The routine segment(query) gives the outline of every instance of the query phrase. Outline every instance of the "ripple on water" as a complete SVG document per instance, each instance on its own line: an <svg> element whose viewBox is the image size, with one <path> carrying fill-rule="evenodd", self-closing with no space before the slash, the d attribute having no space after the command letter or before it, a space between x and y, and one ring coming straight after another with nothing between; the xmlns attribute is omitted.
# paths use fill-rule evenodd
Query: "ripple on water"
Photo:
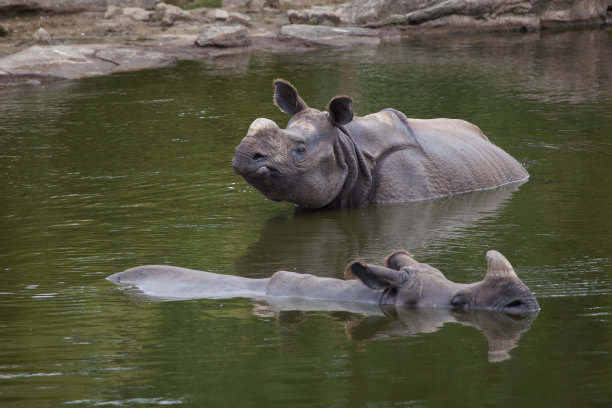
<svg viewBox="0 0 612 408"><path fill-rule="evenodd" d="M116 400L108 399L109 400L101 399L83 399L63 402L64 405L75 405L98 406L132 406L141 405L145 406L158 405L164 406L167 405L175 405L182 404L186 401L182 399L154 398L131 398L127 399L120 399Z"/></svg>

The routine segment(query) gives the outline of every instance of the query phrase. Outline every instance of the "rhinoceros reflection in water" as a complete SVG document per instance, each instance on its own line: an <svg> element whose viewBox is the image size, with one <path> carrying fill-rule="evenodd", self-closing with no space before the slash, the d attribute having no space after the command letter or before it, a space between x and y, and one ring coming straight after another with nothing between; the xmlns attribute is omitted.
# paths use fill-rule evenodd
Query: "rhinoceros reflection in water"
<svg viewBox="0 0 612 408"><path fill-rule="evenodd" d="M361 261L354 261L346 267L346 274L358 278L344 280L284 271L278 271L269 278L253 279L161 265L139 266L107 277L113 283L135 286L149 296L172 299L215 298L245 297L272 301L284 298L299 298L318 301L325 311L327 304L335 302L374 305L393 305L397 307L411 306L466 309L478 309L499 310L510 313L518 314L540 310L538 303L529 289L518 277L505 257L496 251L488 251L486 256L488 269L484 279L478 283L462 284L450 281L437 269L427 264L418 262L406 251L399 251L389 254L383 266L371 265Z"/></svg>
<svg viewBox="0 0 612 408"><path fill-rule="evenodd" d="M353 341L372 341L423 334L434 333L448 323L456 323L476 328L484 334L488 342L488 362L500 362L511 358L509 351L516 347L522 333L528 331L539 312L537 311L516 315L494 310L463 310L444 308L420 308L410 307L396 308L391 305L371 305L331 302L325 304L327 310L339 312L350 312L350 314L338 314L334 316L345 322L347 336ZM321 310L321 304L312 300L291 298L275 298L263 303L256 303L253 313L264 317L277 316L280 325L285 326L306 318L303 313L306 311Z"/></svg>

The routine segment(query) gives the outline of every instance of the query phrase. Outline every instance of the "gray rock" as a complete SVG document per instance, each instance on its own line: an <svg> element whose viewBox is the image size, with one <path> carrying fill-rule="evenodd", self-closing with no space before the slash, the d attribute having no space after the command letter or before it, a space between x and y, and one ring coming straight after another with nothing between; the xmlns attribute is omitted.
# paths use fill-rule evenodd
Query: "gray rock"
<svg viewBox="0 0 612 408"><path fill-rule="evenodd" d="M12 75L31 76L62 79L71 79L89 76L102 75L109 73L117 66L113 63L101 60L95 57L96 48L89 45L59 45L57 46L32 46L24 50L0 59L0 70L7 72Z"/></svg>
<svg viewBox="0 0 612 408"><path fill-rule="evenodd" d="M289 20L292 24L312 24L331 25L336 26L341 24L342 22L336 8L325 6L315 7L310 9L298 10L288 10L287 13Z"/></svg>
<svg viewBox="0 0 612 408"><path fill-rule="evenodd" d="M232 47L243 47L251 45L251 38L247 29L241 25L228 25L219 27L211 26L205 29L198 37L195 42L199 47L217 47L221 48Z"/></svg>
<svg viewBox="0 0 612 408"><path fill-rule="evenodd" d="M188 21L193 19L190 13L180 8L175 6L162 3L158 3L155 9L155 15L158 20L160 20L162 26L172 26L175 22L180 20L184 21Z"/></svg>
<svg viewBox="0 0 612 408"><path fill-rule="evenodd" d="M119 16L116 16L109 19L103 20L97 23L97 26L106 30L106 32L111 33L128 32L135 29L136 22L129 17L120 14Z"/></svg>
<svg viewBox="0 0 612 408"><path fill-rule="evenodd" d="M267 1L268 0L250 0L248 3L248 8L249 12L253 12L258 13L256 12L261 12L266 5Z"/></svg>
<svg viewBox="0 0 612 408"><path fill-rule="evenodd" d="M146 10L154 10L159 0L107 0L107 6L117 6L122 8L125 7L135 7L142 8Z"/></svg>
<svg viewBox="0 0 612 408"><path fill-rule="evenodd" d="M246 8L250 0L222 0L222 8L225 9L242 9Z"/></svg>
<svg viewBox="0 0 612 408"><path fill-rule="evenodd" d="M342 4L352 0L267 0L269 7L281 8L285 10L292 9L304 9L315 6L332 6ZM413 0L403 0L406 1L415 1Z"/></svg>
<svg viewBox="0 0 612 408"><path fill-rule="evenodd" d="M157 68L171 66L176 63L176 58L167 56L165 53L125 47L108 47L100 50L95 53L96 58L112 62L117 65L112 70L113 73L117 72L134 71L144 69Z"/></svg>
<svg viewBox="0 0 612 408"><path fill-rule="evenodd" d="M606 0L415 0L411 1L397 0L354 0L334 7L315 7L304 10L291 10L288 14L290 21L298 23L311 23L338 25L358 25L372 27L396 24L429 27L454 27L473 30L518 29L528 28L535 29L557 24L594 23L605 23L607 4ZM340 19L339 23L335 21L334 16Z"/></svg>
<svg viewBox="0 0 612 408"><path fill-rule="evenodd" d="M231 12L233 13L229 13L229 15L226 21L227 24L239 24L247 27L251 27L252 26L250 17L241 13L235 12Z"/></svg>
<svg viewBox="0 0 612 408"><path fill-rule="evenodd" d="M22 51L0 59L0 73L14 77L29 78L72 79L94 76L104 75L116 72L170 66L177 60L162 53L106 44L92 44L85 45L32 46Z"/></svg>
<svg viewBox="0 0 612 408"><path fill-rule="evenodd" d="M104 19L110 19L116 17L117 17L123 14L123 10L119 7L113 5L109 5L106 10L106 11L104 15Z"/></svg>
<svg viewBox="0 0 612 408"><path fill-rule="evenodd" d="M130 18L135 21L142 22L149 21L153 13L142 8L136 7L127 7L122 9L122 15Z"/></svg>
<svg viewBox="0 0 612 408"><path fill-rule="evenodd" d="M154 9L158 0L0 0L0 15L3 12L13 12L40 11L60 13L70 13L86 11L104 11L110 6L117 6L121 8L128 7L137 7L149 10Z"/></svg>
<svg viewBox="0 0 612 408"><path fill-rule="evenodd" d="M0 0L0 14L7 13L15 13L33 11L37 12L42 11L58 13L71 13L83 11L104 11L107 6L107 0Z"/></svg>
<svg viewBox="0 0 612 408"><path fill-rule="evenodd" d="M216 8L209 11L206 16L206 20L209 21L226 21L229 16L229 12L225 10L217 8Z"/></svg>
<svg viewBox="0 0 612 408"><path fill-rule="evenodd" d="M46 44L50 44L52 41L52 39L48 32L43 28L41 26L32 37L33 40L38 43Z"/></svg>
<svg viewBox="0 0 612 408"><path fill-rule="evenodd" d="M375 29L352 27L337 27L294 24L281 27L280 36L281 40L298 42L307 45L332 46L371 45L375 45L380 43L379 31Z"/></svg>
<svg viewBox="0 0 612 408"><path fill-rule="evenodd" d="M540 8L538 13L542 27L553 27L574 24L600 24L606 22L608 7L612 13L612 2L604 0L540 0L539 3ZM532 0L535 8L535 0Z"/></svg>

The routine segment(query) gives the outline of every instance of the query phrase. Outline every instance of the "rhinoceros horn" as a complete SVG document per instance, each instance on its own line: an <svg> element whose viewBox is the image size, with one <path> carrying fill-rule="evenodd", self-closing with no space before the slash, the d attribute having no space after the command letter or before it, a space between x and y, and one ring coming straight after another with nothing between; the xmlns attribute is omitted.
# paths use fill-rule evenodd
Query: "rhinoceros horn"
<svg viewBox="0 0 612 408"><path fill-rule="evenodd" d="M494 250L489 250L486 255L487 265L487 273L484 280L493 279L519 279L509 261L500 253Z"/></svg>

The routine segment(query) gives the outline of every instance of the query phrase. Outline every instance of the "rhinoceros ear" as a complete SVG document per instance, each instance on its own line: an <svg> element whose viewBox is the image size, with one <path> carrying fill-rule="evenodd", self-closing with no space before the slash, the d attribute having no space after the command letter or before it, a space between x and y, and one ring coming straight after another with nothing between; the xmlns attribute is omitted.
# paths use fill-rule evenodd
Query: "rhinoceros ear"
<svg viewBox="0 0 612 408"><path fill-rule="evenodd" d="M405 267L413 265L418 263L414 258L412 254L404 250L401 250L390 253L385 259L384 262L384 266L394 270L399 270Z"/></svg>
<svg viewBox="0 0 612 408"><path fill-rule="evenodd" d="M300 98L296 89L287 81L280 79L278 79L273 82L275 90L274 97L274 103L284 112L288 114L293 115L307 108L308 108L307 104Z"/></svg>
<svg viewBox="0 0 612 408"><path fill-rule="evenodd" d="M384 267L366 264L360 261L353 261L347 268L351 273L362 281L368 287L376 290L388 288L395 288L400 286L401 284L407 277L404 272L394 270Z"/></svg>
<svg viewBox="0 0 612 408"><path fill-rule="evenodd" d="M337 96L332 99L329 103L327 109L330 116L330 121L334 126L338 126L347 124L352 121L354 114L352 107L352 98L345 96Z"/></svg>

